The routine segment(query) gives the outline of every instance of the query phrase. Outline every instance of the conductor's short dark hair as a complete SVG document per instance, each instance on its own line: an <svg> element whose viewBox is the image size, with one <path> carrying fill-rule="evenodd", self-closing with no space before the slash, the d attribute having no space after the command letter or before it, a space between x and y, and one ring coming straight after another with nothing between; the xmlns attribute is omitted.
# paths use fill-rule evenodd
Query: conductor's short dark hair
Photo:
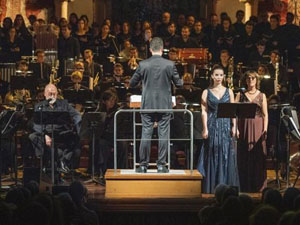
<svg viewBox="0 0 300 225"><path fill-rule="evenodd" d="M163 41L162 39L158 37L155 37L151 40L150 45L150 49L155 52L157 52L161 50L162 48L163 50Z"/></svg>

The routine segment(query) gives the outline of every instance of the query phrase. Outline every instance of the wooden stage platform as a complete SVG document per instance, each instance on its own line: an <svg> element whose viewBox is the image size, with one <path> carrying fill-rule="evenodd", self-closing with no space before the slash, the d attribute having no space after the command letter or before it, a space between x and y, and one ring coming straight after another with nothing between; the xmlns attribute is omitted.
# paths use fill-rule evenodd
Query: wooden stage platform
<svg viewBox="0 0 300 225"><path fill-rule="evenodd" d="M172 170L168 173L157 173L156 170L148 170L146 174L137 173L133 170L118 170L115 172L111 169L107 171L105 176L106 180L106 187L105 198L184 198L194 198L201 197L201 189L202 175L196 170Z"/></svg>

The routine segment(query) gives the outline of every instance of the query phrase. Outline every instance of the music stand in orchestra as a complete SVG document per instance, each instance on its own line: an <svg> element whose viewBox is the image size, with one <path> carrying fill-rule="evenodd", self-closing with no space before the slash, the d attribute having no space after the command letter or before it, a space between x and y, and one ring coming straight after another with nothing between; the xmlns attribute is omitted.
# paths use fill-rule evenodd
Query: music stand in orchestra
<svg viewBox="0 0 300 225"><path fill-rule="evenodd" d="M93 92L91 90L87 89L81 89L77 90L73 89L67 89L63 91L64 98L68 100L68 102L76 104L83 104L88 101L91 101L93 98Z"/></svg>
<svg viewBox="0 0 300 225"><path fill-rule="evenodd" d="M257 104L253 103L220 103L218 104L217 117L220 118L235 118L236 120L236 130L235 135L237 135L237 121L239 118L243 119L250 118L254 118L256 113ZM237 149L237 136L235 136L235 149Z"/></svg>
<svg viewBox="0 0 300 225"><path fill-rule="evenodd" d="M36 79L34 76L26 74L28 75L24 76L22 75L16 76L11 76L11 89L14 90L19 90L24 89L33 90L35 89Z"/></svg>
<svg viewBox="0 0 300 225"><path fill-rule="evenodd" d="M37 124L41 125L42 129L42 138L44 141L44 126L49 125L51 125L51 140L52 138L51 145L51 178L52 184L55 184L54 174L54 170L55 150L54 146L55 142L54 131L54 125L59 125L70 124L72 123L71 118L68 111L55 111L43 110L42 106L39 110L34 112L34 123ZM42 158L41 161L42 163Z"/></svg>
<svg viewBox="0 0 300 225"><path fill-rule="evenodd" d="M300 135L299 124L296 110L292 107L290 106L286 106L281 109L281 118L287 130L287 168L286 175L287 173L286 179L287 177L287 188L289 187L290 167L289 169L290 153L290 145L291 139L295 140L296 142L300 143ZM298 171L297 176L294 182L293 187L295 186L298 179L300 175L300 168L298 168Z"/></svg>
<svg viewBox="0 0 300 225"><path fill-rule="evenodd" d="M18 126L18 121L19 123L18 117L20 118L21 113L20 111L10 110L5 110L0 113L0 191L2 187L2 150L3 152L2 145L2 137L4 136L11 137L15 133ZM15 185L19 184L18 183L18 180L16 152L14 152L14 162L11 163L14 165L15 179ZM11 150L11 139L10 141L10 152Z"/></svg>
<svg viewBox="0 0 300 225"><path fill-rule="evenodd" d="M95 136L100 137L102 134L104 130L104 126L106 117L106 112L89 112L84 114L82 121L80 134L80 138L83 139L87 139L92 141L92 176L90 180L84 182L86 183L95 182L95 183L99 183L99 182L95 180L95 168L94 164L95 148Z"/></svg>

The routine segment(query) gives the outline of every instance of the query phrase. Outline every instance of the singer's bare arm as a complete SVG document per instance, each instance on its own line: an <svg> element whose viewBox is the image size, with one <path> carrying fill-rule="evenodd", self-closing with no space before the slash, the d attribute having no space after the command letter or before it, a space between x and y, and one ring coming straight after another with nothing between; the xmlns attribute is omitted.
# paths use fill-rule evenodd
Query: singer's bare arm
<svg viewBox="0 0 300 225"><path fill-rule="evenodd" d="M232 128L231 132L233 137L235 137L236 133L236 119L234 118L232 118ZM234 95L233 91L230 89L229 88L230 99L230 103L234 103L235 102Z"/></svg>
<svg viewBox="0 0 300 225"><path fill-rule="evenodd" d="M236 96L235 101L237 104L240 100L240 92L238 92ZM239 138L239 132L238 127L236 129L236 137ZM237 126L239 125L237 124L238 122L237 120L236 122L236 126Z"/></svg>
<svg viewBox="0 0 300 225"><path fill-rule="evenodd" d="M201 104L202 114L201 113L202 119L203 128L202 135L205 140L206 139L208 138L208 134L207 119L207 110L208 112L207 105L207 89L205 89L202 94L201 100Z"/></svg>
<svg viewBox="0 0 300 225"><path fill-rule="evenodd" d="M263 116L264 128L263 132L265 133L266 136L268 125L268 113L267 100L265 94L263 94L262 110Z"/></svg>

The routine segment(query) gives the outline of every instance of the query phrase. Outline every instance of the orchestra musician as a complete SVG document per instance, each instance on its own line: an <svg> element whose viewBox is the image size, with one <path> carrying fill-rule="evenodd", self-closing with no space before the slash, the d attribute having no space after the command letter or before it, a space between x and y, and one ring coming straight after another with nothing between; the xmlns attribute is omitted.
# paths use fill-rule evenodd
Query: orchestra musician
<svg viewBox="0 0 300 225"><path fill-rule="evenodd" d="M23 88L21 89L10 90L6 95L4 101L5 104L20 104L18 103L24 104L29 103L31 99L31 94L32 96L31 90ZM28 74L28 65L26 61L25 60L21 60L18 64L18 69L17 67L18 73L16 76L22 76L26 77Z"/></svg>
<svg viewBox="0 0 300 225"><path fill-rule="evenodd" d="M113 86L120 86L123 81L124 73L124 69L122 65L123 64L117 63L114 65L113 76L113 81L112 79Z"/></svg>
<svg viewBox="0 0 300 225"><path fill-rule="evenodd" d="M61 125L57 124L53 125L54 136L56 145L59 143L63 143L64 148L57 148L57 158L60 168L62 172L69 172L69 167L78 168L80 155L79 136L78 136L80 129L81 117L78 111L75 110L66 100L58 99L58 92L56 86L52 84L48 84L45 88L44 97L45 95L45 100L36 104L35 107L35 112L44 111L42 112L53 111L63 111L68 112L71 118L72 118L73 124ZM34 123L33 128L34 132L28 136L34 149L36 157L43 157L46 162L50 159L51 152L52 138L52 125L44 125L44 130L42 125Z"/></svg>
<svg viewBox="0 0 300 225"><path fill-rule="evenodd" d="M93 60L94 56L93 55L93 51L90 49L86 49L84 52L84 69L85 73L89 76L90 80L90 83L92 83L93 87L92 91L93 90L95 86L96 87L101 80L103 76L102 71L101 65L97 63ZM89 84L89 88L91 89L91 84Z"/></svg>
<svg viewBox="0 0 300 225"><path fill-rule="evenodd" d="M274 50L270 52L270 63L268 64L268 68L271 78L276 79L276 72L278 73L278 78L277 76L278 82L278 90L280 90L284 85L285 87L287 86L288 78L286 71L283 65L281 64L280 59L280 55L278 51L276 50ZM276 71L276 66L277 62L278 64L278 71Z"/></svg>
<svg viewBox="0 0 300 225"><path fill-rule="evenodd" d="M66 89L73 89L77 91L81 89L88 90L89 88L81 84L83 77L83 76L82 72L78 71L74 71L71 75L71 77L72 85Z"/></svg>
<svg viewBox="0 0 300 225"><path fill-rule="evenodd" d="M194 86L194 82L192 74L188 73L185 73L183 77L183 87L179 89L177 87L176 90L176 95L181 95L185 98L188 103L199 103L199 99L201 99L201 94L202 92L200 88Z"/></svg>
<svg viewBox="0 0 300 225"><path fill-rule="evenodd" d="M99 61L103 66L104 73L110 73L112 68L112 66L110 60L107 58L111 55L117 56L119 53L118 45L116 37L110 34L110 28L108 25L104 24L103 24L101 28L101 34L98 40L98 48L96 53L99 57Z"/></svg>
<svg viewBox="0 0 300 225"><path fill-rule="evenodd" d="M96 173L99 173L99 182L101 185L105 185L105 181L104 176L107 168L113 168L113 162L109 161L110 155L114 153L112 151L114 144L113 145L114 131L114 115L118 108L118 98L116 94L110 90L106 90L103 94L96 110L98 112L105 112L106 116L104 126L104 130L100 137L96 137L95 148L95 156L94 160ZM126 159L122 150L123 149L118 149L118 155L117 159L122 160L118 162L118 168L124 168L124 165L122 161ZM91 168L91 160L90 162L89 168Z"/></svg>
<svg viewBox="0 0 300 225"><path fill-rule="evenodd" d="M123 42L123 48L120 53L120 62L124 62L129 60L130 58L130 50L132 46L132 45L129 39L125 39Z"/></svg>
<svg viewBox="0 0 300 225"><path fill-rule="evenodd" d="M151 57L150 44L151 41L153 37L153 32L151 27L148 27L144 29L144 39L143 43L139 48L139 55L140 55L142 59L146 59L150 57Z"/></svg>
<svg viewBox="0 0 300 225"><path fill-rule="evenodd" d="M178 49L174 47L170 48L168 55L169 60L173 61L174 62L180 77L183 77L185 69L183 64L179 61L178 54Z"/></svg>
<svg viewBox="0 0 300 225"><path fill-rule="evenodd" d="M221 49L220 56L220 61L219 65L222 66L222 67L224 71L224 73L227 77L228 73L228 69L229 65L230 55L229 51L225 49L223 49L222 51Z"/></svg>
<svg viewBox="0 0 300 225"><path fill-rule="evenodd" d="M135 47L131 47L129 53L129 59L130 60L126 61L125 70L124 68L126 75L128 75L132 76L136 69L137 69L137 65L138 67L140 61L142 61L141 57L140 59L138 53L138 49Z"/></svg>
<svg viewBox="0 0 300 225"><path fill-rule="evenodd" d="M89 88L81 84L83 77L83 76L82 72L78 71L74 71L71 75L71 76L72 85L66 89L69 90L75 90L73 91L78 92L80 90L89 90ZM82 104L82 102L77 102L79 101L75 102L74 107L76 110L82 114L83 114L84 110L84 108ZM72 103L74 103L73 101Z"/></svg>
<svg viewBox="0 0 300 225"><path fill-rule="evenodd" d="M224 73L226 76L226 86L231 88L239 86L238 85L238 80L236 76L237 74L236 69L234 66L233 57L231 57L229 51L225 49L222 49L220 53L220 61L219 65L223 68Z"/></svg>
<svg viewBox="0 0 300 225"><path fill-rule="evenodd" d="M266 95L266 97L269 97L274 94L274 79L270 80L271 77L268 68L268 66L263 64L260 64L257 69L257 72L259 76L260 80L260 87L261 91L263 91ZM269 82L271 81L272 83Z"/></svg>
<svg viewBox="0 0 300 225"><path fill-rule="evenodd" d="M60 76L64 75L65 60L72 58L73 59L79 59L80 57L80 48L79 41L75 38L71 36L71 25L65 25L61 27L61 31L62 35L58 40L58 54L59 64L60 66L58 75Z"/></svg>
<svg viewBox="0 0 300 225"><path fill-rule="evenodd" d="M38 86L45 86L50 81L51 67L48 63L45 62L45 54L44 50L40 49L38 49L37 51L36 49L36 54L37 58L36 62L30 63L29 66L29 70L33 71L33 75L36 77Z"/></svg>

